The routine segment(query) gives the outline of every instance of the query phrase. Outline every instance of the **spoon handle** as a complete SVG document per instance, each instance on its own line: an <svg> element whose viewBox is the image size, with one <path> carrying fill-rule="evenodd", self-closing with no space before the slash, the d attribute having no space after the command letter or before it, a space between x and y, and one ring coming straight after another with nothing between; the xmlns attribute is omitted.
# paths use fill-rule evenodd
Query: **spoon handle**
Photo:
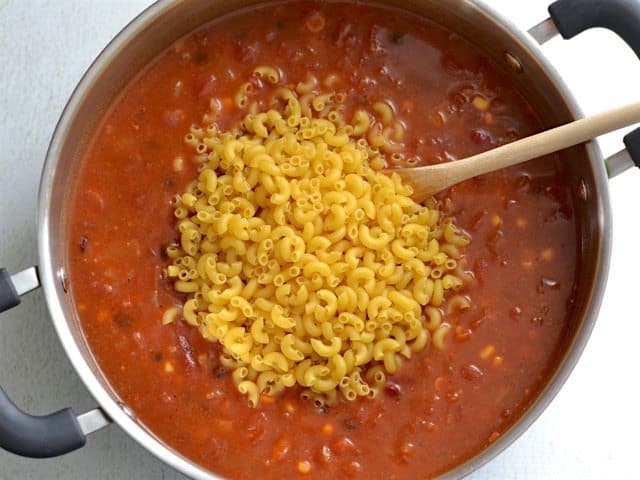
<svg viewBox="0 0 640 480"><path fill-rule="evenodd" d="M640 122L640 101L625 106L569 123L468 158L450 165L458 165L459 174L468 175L464 179L468 178L511 166L586 142L599 136L622 128Z"/></svg>
<svg viewBox="0 0 640 480"><path fill-rule="evenodd" d="M602 135L636 123L640 123L640 101L622 107L572 122L458 161L413 169L401 169L397 171L415 186L415 198L425 199L432 195L453 185L468 179L530 160L588 141Z"/></svg>

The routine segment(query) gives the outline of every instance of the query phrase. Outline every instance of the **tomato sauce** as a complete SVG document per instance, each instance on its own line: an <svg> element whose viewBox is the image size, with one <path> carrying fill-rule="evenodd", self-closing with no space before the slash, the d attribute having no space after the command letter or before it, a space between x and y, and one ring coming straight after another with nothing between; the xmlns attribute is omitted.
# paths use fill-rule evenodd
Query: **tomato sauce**
<svg viewBox="0 0 640 480"><path fill-rule="evenodd" d="M539 131L542 125L531 107L493 62L468 41L427 20L399 11L391 11L358 3L298 2L255 8L213 22L176 43L136 77L106 113L85 154L79 176L75 182L70 227L70 284L85 335L102 371L124 403L167 445L211 471L232 478L337 478L402 479L429 478L457 466L495 441L526 409L550 375L572 307L576 268L576 225L568 183L558 159L553 156L462 183L438 197L447 210L474 239L466 251L467 266L476 279L462 291L473 301L471 309L444 313L453 326L444 353L429 348L405 363L378 398L317 408L292 389L251 409L218 360L219 349L182 320L162 326L162 312L183 300L164 277L165 247L176 240L171 201L197 174L184 138L192 123L200 123L212 97L223 99L222 129L230 127L244 115L229 101L258 64L281 68L284 84L297 84L311 72L321 81L335 73L333 90L346 92L348 105L369 105L381 99L390 99L406 128L406 152L431 163L452 161ZM174 170L176 156L184 159L184 169Z"/></svg>

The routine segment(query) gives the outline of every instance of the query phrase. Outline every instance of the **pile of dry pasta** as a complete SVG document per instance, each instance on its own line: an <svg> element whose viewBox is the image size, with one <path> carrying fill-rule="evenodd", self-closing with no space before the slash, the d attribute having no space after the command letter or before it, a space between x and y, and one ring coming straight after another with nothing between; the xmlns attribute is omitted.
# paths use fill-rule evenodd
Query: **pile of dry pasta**
<svg viewBox="0 0 640 480"><path fill-rule="evenodd" d="M441 349L449 324L442 322L440 310L448 290L460 288L462 281L455 273L460 250L468 241L438 209L435 200L421 206L411 199L411 188L402 184L399 176L380 173L386 161L380 149L369 141L373 114L359 109L350 124L343 118L341 106L344 96L329 94L315 96L305 109L294 90L280 89L283 109L249 113L234 131L219 132L215 126L193 127L185 139L201 155L207 156L197 179L177 201L175 211L181 243L167 249L172 261L167 274L175 280L175 290L189 294L181 315L198 329L205 338L223 345L222 363L233 370L232 378L254 407L263 395L273 395L287 387L303 386L304 395L329 404L340 395L350 401L360 396L374 398L390 375L407 359L430 343Z"/></svg>

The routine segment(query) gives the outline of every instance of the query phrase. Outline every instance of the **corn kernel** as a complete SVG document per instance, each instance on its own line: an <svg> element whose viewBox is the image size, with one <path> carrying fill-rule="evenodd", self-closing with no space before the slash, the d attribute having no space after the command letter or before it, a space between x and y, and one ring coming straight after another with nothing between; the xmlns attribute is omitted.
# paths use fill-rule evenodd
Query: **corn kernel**
<svg viewBox="0 0 640 480"><path fill-rule="evenodd" d="M478 110L483 111L483 112L488 110L490 103L485 97L478 95L476 95L473 99L472 103L474 107Z"/></svg>
<svg viewBox="0 0 640 480"><path fill-rule="evenodd" d="M492 363L495 367L499 367L500 366L504 363L504 359L502 356L496 355L493 359Z"/></svg>
<svg viewBox="0 0 640 480"><path fill-rule="evenodd" d="M173 170L177 172L183 171L184 167L184 159L179 156L174 158L173 163Z"/></svg>
<svg viewBox="0 0 640 480"><path fill-rule="evenodd" d="M480 358L484 360L485 360L491 357L495 352L495 347L493 344L489 344L483 348L480 353Z"/></svg>
<svg viewBox="0 0 640 480"><path fill-rule="evenodd" d="M283 436L277 440L272 449L271 456L271 461L281 461L286 457L289 452L291 448L291 442L287 437Z"/></svg>
<svg viewBox="0 0 640 480"><path fill-rule="evenodd" d="M521 266L526 269L529 269L533 267L534 261L536 257L535 253L532 251L528 249L526 249L523 253L521 260Z"/></svg>
<svg viewBox="0 0 640 480"><path fill-rule="evenodd" d="M106 322L109 318L109 311L103 309L98 311L96 318L97 323L102 323Z"/></svg>
<svg viewBox="0 0 640 480"><path fill-rule="evenodd" d="M516 221L516 226L520 229L524 229L528 226L528 222L526 218L522 217L519 217Z"/></svg>
<svg viewBox="0 0 640 480"><path fill-rule="evenodd" d="M334 429L333 425L329 423L326 423L322 428L322 433L326 435L331 435L329 434L333 433Z"/></svg>
<svg viewBox="0 0 640 480"><path fill-rule="evenodd" d="M164 371L167 373L171 373L174 371L174 367L172 363L170 361L166 361L164 365Z"/></svg>
<svg viewBox="0 0 640 480"><path fill-rule="evenodd" d="M502 220L500 216L494 213L492 215L490 220L492 225L496 227L501 225L502 224Z"/></svg>
<svg viewBox="0 0 640 480"><path fill-rule="evenodd" d="M484 114L484 120L485 124L490 125L492 125L494 122L494 115L488 112Z"/></svg>
<svg viewBox="0 0 640 480"><path fill-rule="evenodd" d="M552 260L554 256L554 252L552 248L547 248L542 251L540 256L543 260L548 262Z"/></svg>
<svg viewBox="0 0 640 480"><path fill-rule="evenodd" d="M174 265L169 265L167 268L167 276L172 277L177 277L179 273L179 267Z"/></svg>
<svg viewBox="0 0 640 480"><path fill-rule="evenodd" d="M311 469L311 465L310 462L305 460L306 461L299 461L297 465L297 469L299 473L304 474L305 474L309 473Z"/></svg>
<svg viewBox="0 0 640 480"><path fill-rule="evenodd" d="M290 402L286 402L284 405L285 409L288 413L294 413L295 411L295 407Z"/></svg>
<svg viewBox="0 0 640 480"><path fill-rule="evenodd" d="M270 404L275 403L275 398L271 396L262 394L260 397L260 401L266 404Z"/></svg>

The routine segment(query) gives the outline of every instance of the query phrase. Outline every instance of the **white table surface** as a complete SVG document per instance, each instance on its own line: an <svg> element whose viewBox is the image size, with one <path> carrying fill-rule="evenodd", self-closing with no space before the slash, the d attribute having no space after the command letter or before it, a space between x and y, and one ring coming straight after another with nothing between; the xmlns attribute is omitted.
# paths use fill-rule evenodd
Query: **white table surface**
<svg viewBox="0 0 640 480"><path fill-rule="evenodd" d="M614 220L614 244L609 283L598 323L577 368L557 398L531 429L499 457L470 477L474 480L499 478L518 479L611 479L639 478L636 461L640 415L639 367L640 324L636 301L640 293L637 273L640 267L638 211L640 207L640 171L631 171L612 181L611 190ZM147 0L0 0L0 264L13 272L37 263L35 214L39 177L48 142L60 113L78 79L107 42L135 15L151 2ZM22 305L0 317L0 383L17 403L32 413L41 414L71 405L79 413L96 405L68 362L51 325L41 291L24 298ZM589 32L569 42L555 39L544 48L577 97L587 114L640 98L640 63L613 33ZM19 458L0 450L0 479L174 479L183 478L146 452L114 425L90 437L85 448L61 458L37 461ZM524 30L546 17L547 0L486 0ZM621 133L606 136L600 143L606 155L621 148Z"/></svg>

